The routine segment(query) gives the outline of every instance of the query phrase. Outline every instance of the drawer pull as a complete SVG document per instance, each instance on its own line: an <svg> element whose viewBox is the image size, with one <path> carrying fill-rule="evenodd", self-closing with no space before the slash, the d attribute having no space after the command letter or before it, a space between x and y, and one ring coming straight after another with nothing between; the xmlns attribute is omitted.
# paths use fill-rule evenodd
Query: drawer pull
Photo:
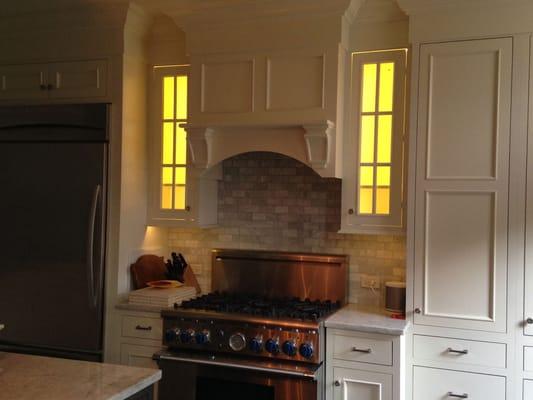
<svg viewBox="0 0 533 400"><path fill-rule="evenodd" d="M457 350L450 348L449 348L446 350L450 353L452 353L464 355L468 354L468 350L467 349L463 350Z"/></svg>
<svg viewBox="0 0 533 400"><path fill-rule="evenodd" d="M151 331L152 329L152 327L150 326L144 326L138 325L134 328L137 330L147 331Z"/></svg>
<svg viewBox="0 0 533 400"><path fill-rule="evenodd" d="M352 350L353 352L357 352L369 354L373 352L372 351L370 348L366 349L360 349L356 347L353 347Z"/></svg>
<svg viewBox="0 0 533 400"><path fill-rule="evenodd" d="M533 318L527 318L526 321L527 324L529 325L533 324Z"/></svg>
<svg viewBox="0 0 533 400"><path fill-rule="evenodd" d="M465 399L468 398L468 394L467 393L461 394L456 394L452 392L448 392L447 395L448 397L459 398Z"/></svg>

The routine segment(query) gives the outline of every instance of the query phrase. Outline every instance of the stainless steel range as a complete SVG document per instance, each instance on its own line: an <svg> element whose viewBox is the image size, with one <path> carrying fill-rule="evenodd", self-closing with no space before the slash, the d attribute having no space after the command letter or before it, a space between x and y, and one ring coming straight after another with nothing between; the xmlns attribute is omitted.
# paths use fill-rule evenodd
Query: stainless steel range
<svg viewBox="0 0 533 400"><path fill-rule="evenodd" d="M164 333L163 342L168 348L154 355L164 373L160 386L160 399L202 400L216 398L267 400L309 400L322 399L322 365L324 358L324 319L346 303L347 256L235 250L212 250L212 293L183 303L173 310L163 311Z"/></svg>

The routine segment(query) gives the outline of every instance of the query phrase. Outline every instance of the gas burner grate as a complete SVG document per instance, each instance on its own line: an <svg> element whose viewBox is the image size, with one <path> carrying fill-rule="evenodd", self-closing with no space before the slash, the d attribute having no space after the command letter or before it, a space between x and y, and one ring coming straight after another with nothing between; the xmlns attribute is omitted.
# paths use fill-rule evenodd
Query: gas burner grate
<svg viewBox="0 0 533 400"><path fill-rule="evenodd" d="M183 302L178 308L187 309L196 309L210 311L229 313L247 314L257 316L276 318L286 318L315 321L324 318L340 308L340 302L323 301L306 299L292 298L271 298L227 293L213 292L197 298Z"/></svg>

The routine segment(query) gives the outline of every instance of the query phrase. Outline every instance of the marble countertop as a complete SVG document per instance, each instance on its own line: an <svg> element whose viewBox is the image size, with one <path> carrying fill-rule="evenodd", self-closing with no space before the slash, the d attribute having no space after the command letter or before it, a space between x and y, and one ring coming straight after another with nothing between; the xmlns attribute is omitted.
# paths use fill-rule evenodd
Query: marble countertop
<svg viewBox="0 0 533 400"><path fill-rule="evenodd" d="M376 333L392 335L401 335L405 334L409 326L409 322L405 320L394 319L390 318L383 309L377 308L360 306L355 304L349 304L344 307L326 319L325 324L326 328L331 328L351 330L363 332Z"/></svg>
<svg viewBox="0 0 533 400"><path fill-rule="evenodd" d="M155 383L162 378L160 370L73 360L0 352L0 400L73 400L123 400Z"/></svg>

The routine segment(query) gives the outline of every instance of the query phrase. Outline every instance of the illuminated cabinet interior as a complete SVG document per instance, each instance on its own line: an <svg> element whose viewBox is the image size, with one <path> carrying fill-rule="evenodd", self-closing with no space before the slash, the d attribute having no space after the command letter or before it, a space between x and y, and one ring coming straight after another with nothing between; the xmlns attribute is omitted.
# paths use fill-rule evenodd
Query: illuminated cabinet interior
<svg viewBox="0 0 533 400"><path fill-rule="evenodd" d="M354 53L352 57L351 126L353 134L345 147L345 156L349 164L344 167L349 172L345 175L343 192L343 231L381 233L385 231L397 231L403 229L403 205L405 106L405 96L407 49L386 51Z"/></svg>
<svg viewBox="0 0 533 400"><path fill-rule="evenodd" d="M160 208L166 210L186 210L186 168L187 160L186 131L180 125L187 121L187 75L171 75L162 77L162 93L161 138L162 142L161 161L161 185Z"/></svg>

